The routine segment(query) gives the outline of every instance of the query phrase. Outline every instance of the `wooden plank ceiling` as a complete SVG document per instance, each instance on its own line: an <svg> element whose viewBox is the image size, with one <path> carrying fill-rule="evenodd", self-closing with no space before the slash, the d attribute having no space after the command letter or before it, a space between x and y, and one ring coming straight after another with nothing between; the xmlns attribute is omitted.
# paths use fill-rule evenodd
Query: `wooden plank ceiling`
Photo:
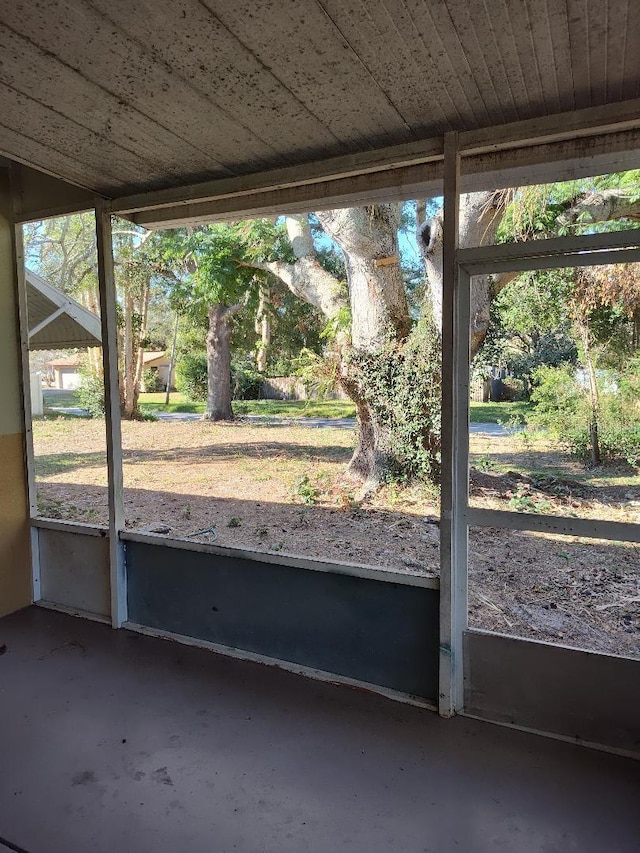
<svg viewBox="0 0 640 853"><path fill-rule="evenodd" d="M449 129L468 130L640 97L640 3L636 0L208 0L10 0L0 3L0 153L111 197L256 172L438 136Z"/></svg>

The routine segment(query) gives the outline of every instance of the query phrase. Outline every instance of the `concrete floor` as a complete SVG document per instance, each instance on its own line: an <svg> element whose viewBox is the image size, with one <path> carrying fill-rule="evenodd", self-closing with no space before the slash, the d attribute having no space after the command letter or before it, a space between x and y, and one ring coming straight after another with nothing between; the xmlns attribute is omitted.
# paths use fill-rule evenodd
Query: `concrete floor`
<svg viewBox="0 0 640 853"><path fill-rule="evenodd" d="M0 659L0 838L31 853L286 853L350 851L357 853L481 853L500 850L508 853L637 853L640 848L640 763L470 720L443 721L432 713L342 687L315 682L268 667L228 659L209 652L149 638L32 607L0 621L0 645L8 647Z"/></svg>

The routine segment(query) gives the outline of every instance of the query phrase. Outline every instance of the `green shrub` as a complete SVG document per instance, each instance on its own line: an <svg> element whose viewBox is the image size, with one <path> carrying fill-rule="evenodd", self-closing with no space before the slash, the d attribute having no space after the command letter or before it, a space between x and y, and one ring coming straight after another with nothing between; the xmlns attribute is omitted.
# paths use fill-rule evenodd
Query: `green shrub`
<svg viewBox="0 0 640 853"><path fill-rule="evenodd" d="M184 355L178 362L176 369L176 382L178 390L185 394L190 401L202 401L207 399L207 390L208 378L206 353L193 353ZM249 358L232 358L230 379L232 400L244 400L259 399L263 377L257 371Z"/></svg>
<svg viewBox="0 0 640 853"><path fill-rule="evenodd" d="M165 384L161 379L159 371L157 368L147 368L143 370L143 379L142 384L146 393L156 393L165 390Z"/></svg>
<svg viewBox="0 0 640 853"><path fill-rule="evenodd" d="M202 401L207 399L207 358L205 353L190 353L182 356L179 360L176 367L176 386L190 401Z"/></svg>
<svg viewBox="0 0 640 853"><path fill-rule="evenodd" d="M534 408L527 419L530 426L544 430L564 444L578 458L588 462L591 456L590 430L592 419L591 403L588 392L576 381L573 368L563 367L540 367L534 373L534 388L531 395ZM618 377L613 390L609 376L601 385L599 397L598 435L602 462L624 461L633 466L640 466L640 382L638 378L636 365L632 363L622 375Z"/></svg>
<svg viewBox="0 0 640 853"><path fill-rule="evenodd" d="M529 425L548 431L553 437L561 439L578 424L580 428L586 423L587 433L591 417L591 410L586 392L578 384L575 377L575 368L564 365L557 367L541 366L533 372L533 381L534 385L530 398L535 407L527 418Z"/></svg>
<svg viewBox="0 0 640 853"><path fill-rule="evenodd" d="M307 399L327 400L333 396L337 385L338 362L335 354L320 355L304 347L293 361L293 375L303 383Z"/></svg>
<svg viewBox="0 0 640 853"><path fill-rule="evenodd" d="M251 358L239 358L233 357L231 365L231 391L233 400L254 400L260 398L263 377L256 369L255 364Z"/></svg>
<svg viewBox="0 0 640 853"><path fill-rule="evenodd" d="M280 355L273 362L269 362L265 372L265 377L274 378L288 376L292 375L294 372L294 363L295 359L289 355Z"/></svg>
<svg viewBox="0 0 640 853"><path fill-rule="evenodd" d="M511 377L507 377L501 380L502 386L500 396L500 400L504 402L519 402L527 399L527 389L525 381L522 379Z"/></svg>
<svg viewBox="0 0 640 853"><path fill-rule="evenodd" d="M88 410L90 417L103 417L105 410L104 381L102 374L92 371L88 365L83 365L79 370L81 378L80 384L77 391L77 396L79 407Z"/></svg>
<svg viewBox="0 0 640 853"><path fill-rule="evenodd" d="M385 445L393 468L402 473L402 477L437 480L440 472L441 424L441 354L439 333L429 319L422 319L414 328L402 346L393 341L375 352L353 351L348 358L347 371L357 388L357 392L368 403L386 434Z"/></svg>

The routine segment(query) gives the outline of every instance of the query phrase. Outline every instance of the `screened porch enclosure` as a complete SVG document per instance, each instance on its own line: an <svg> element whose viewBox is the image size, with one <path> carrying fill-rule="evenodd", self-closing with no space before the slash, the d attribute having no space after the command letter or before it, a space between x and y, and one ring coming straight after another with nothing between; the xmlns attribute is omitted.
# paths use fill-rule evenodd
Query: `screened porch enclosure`
<svg viewBox="0 0 640 853"><path fill-rule="evenodd" d="M500 534L505 572L515 572L518 542L575 540L592 554L622 554L631 577L640 544L640 525L631 517L536 507L480 504L470 490L470 360L474 278L640 263L640 231L633 211L624 231L570 226L562 236L497 243L460 237L465 196L638 171L640 167L640 21L631 1L484 4L478 0L441 0L414 8L409 4L314 2L125 3L118 0L45 0L37 5L3 3L0 12L0 354L6 373L0 419L0 686L8 721L1 726L0 850L166 850L323 851L349 845L355 850L488 850L630 852L638 848L637 761L640 756L640 659L631 632L625 649L537 637L505 622L501 631L482 629L469 610L482 592L473 576L477 537ZM442 375L440 509L428 545L439 572L404 572L341 558L204 542L127 526L118 347L121 324L114 265L114 222L156 230L442 198L437 259L442 271ZM39 508L29 370L30 337L44 345L57 329L67 342L101 343L107 476L101 486L105 524L51 517ZM95 215L99 318L32 285L22 227L82 211ZM625 586L625 606L634 619L640 604ZM41 316L30 315L29 300L40 300Z"/></svg>

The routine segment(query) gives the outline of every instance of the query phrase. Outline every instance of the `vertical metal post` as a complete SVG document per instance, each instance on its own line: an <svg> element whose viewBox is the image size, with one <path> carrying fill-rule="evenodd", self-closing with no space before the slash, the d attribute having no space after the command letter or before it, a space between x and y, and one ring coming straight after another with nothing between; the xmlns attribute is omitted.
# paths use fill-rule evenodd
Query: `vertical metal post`
<svg viewBox="0 0 640 853"><path fill-rule="evenodd" d="M108 476L109 535L111 602L111 620L114 628L120 627L127 619L126 574L123 544L118 537L124 526L123 480L120 403L117 344L116 293L113 258L111 218L102 201L98 201L95 207L102 339L102 351L104 376L106 437Z"/></svg>
<svg viewBox="0 0 640 853"><path fill-rule="evenodd" d="M450 717L463 707L463 674L462 635L467 622L467 560L468 556L466 512L468 487L468 416L469 300L468 275L462 282L457 262L459 235L460 161L457 133L447 133L444 140L443 299L442 304L442 437L440 593L439 712L443 717Z"/></svg>
<svg viewBox="0 0 640 853"><path fill-rule="evenodd" d="M20 167L13 163L10 172L10 182L14 220L12 224L12 244L15 290L18 309L18 324L19 328L22 408L24 421L24 439L25 463L30 522L38 513L31 403L29 351L29 335L23 230L22 224L14 221L20 212ZM41 600L41 586L38 530L30 523L30 533L32 602Z"/></svg>

